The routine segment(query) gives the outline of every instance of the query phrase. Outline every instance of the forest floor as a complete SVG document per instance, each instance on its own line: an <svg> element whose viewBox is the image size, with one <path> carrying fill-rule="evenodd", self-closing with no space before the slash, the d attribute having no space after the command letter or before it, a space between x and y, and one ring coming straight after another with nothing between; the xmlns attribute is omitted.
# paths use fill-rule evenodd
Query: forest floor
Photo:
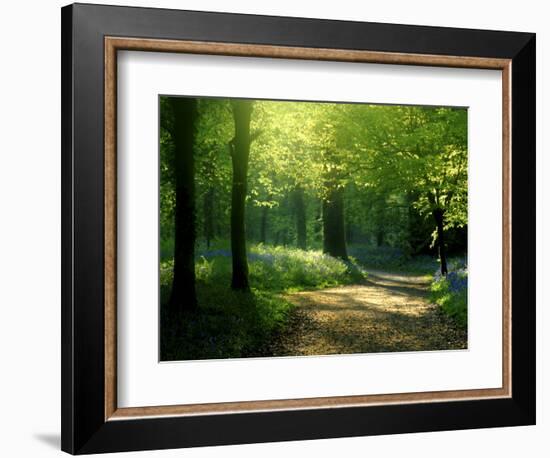
<svg viewBox="0 0 550 458"><path fill-rule="evenodd" d="M271 349L273 356L294 356L429 350L462 349L467 348L467 332L441 311L439 306L429 302L429 277L413 274L368 270L368 280L361 284L288 294L284 297L295 305L286 328L274 341Z"/></svg>

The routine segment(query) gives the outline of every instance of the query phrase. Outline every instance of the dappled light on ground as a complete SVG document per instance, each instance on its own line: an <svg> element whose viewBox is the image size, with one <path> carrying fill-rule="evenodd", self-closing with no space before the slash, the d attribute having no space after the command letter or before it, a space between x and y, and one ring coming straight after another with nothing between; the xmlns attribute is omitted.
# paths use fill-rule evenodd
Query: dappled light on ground
<svg viewBox="0 0 550 458"><path fill-rule="evenodd" d="M292 313L289 327L277 338L272 351L275 356L294 355L320 355L354 353L463 349L467 347L466 331L460 328L435 305L428 301L429 278L422 276L369 270L369 279L363 284L290 294L285 298L297 306Z"/></svg>

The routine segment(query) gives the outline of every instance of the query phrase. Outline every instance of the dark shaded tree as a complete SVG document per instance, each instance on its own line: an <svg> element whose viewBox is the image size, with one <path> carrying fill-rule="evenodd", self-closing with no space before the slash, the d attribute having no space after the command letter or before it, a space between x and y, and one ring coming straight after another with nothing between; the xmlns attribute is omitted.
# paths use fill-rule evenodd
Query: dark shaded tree
<svg viewBox="0 0 550 458"><path fill-rule="evenodd" d="M329 188L328 194L323 201L323 252L335 257L347 260L348 258L345 235L344 210L343 189L339 188Z"/></svg>
<svg viewBox="0 0 550 458"><path fill-rule="evenodd" d="M444 210L440 208L435 208L432 213L436 223L437 233L437 244L440 261L441 275L447 275L448 271L447 266L447 260L445 243L444 230Z"/></svg>
<svg viewBox="0 0 550 458"><path fill-rule="evenodd" d="M232 183L231 217L232 280L231 285L232 289L249 291L248 268L246 245L245 216L245 202L247 191L247 180L251 138L250 131L250 122L252 110L252 101L234 99L231 103L235 127L235 135L229 144L232 161L233 178Z"/></svg>
<svg viewBox="0 0 550 458"><path fill-rule="evenodd" d="M170 315L178 315L184 312L196 310L197 306L195 283L194 249L195 241L195 196L194 173L194 157L193 153L195 133L195 124L197 117L197 100L192 98L176 97L169 99L173 117L172 135L174 147L175 203L174 217L175 225L174 273L169 305Z"/></svg>

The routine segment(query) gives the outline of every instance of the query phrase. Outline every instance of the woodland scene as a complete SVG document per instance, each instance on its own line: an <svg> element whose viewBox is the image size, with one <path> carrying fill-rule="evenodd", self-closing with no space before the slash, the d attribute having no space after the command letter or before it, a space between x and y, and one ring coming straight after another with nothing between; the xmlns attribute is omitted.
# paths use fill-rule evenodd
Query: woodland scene
<svg viewBox="0 0 550 458"><path fill-rule="evenodd" d="M468 112L466 108L345 103L159 96L160 125L160 320L162 361L463 349L467 347Z"/></svg>

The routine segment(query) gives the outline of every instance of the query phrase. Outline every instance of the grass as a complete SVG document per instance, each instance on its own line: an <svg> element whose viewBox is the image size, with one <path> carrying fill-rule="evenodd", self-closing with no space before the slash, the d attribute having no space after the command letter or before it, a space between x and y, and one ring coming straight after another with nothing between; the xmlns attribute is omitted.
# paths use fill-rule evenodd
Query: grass
<svg viewBox="0 0 550 458"><path fill-rule="evenodd" d="M262 356L270 351L267 346L271 336L284 326L288 312L292 306L289 302L268 293L256 291L248 293L232 291L224 285L211 285L197 284L199 312L185 317L181 331L177 334L167 326L163 327L161 360L211 359Z"/></svg>
<svg viewBox="0 0 550 458"><path fill-rule="evenodd" d="M347 262L325 255L318 251L306 251L293 248L258 245L249 245L249 277L252 290L248 293L233 291L229 288L231 277L231 252L222 245L209 250L198 250L195 266L199 311L184 318L181 329L176 332L172 323L163 318L161 348L161 360L181 360L265 356L270 354L269 346L273 336L285 327L292 304L283 298L284 293L358 283L366 277L353 261ZM167 303L172 279L172 261L162 261L161 266L161 303Z"/></svg>

